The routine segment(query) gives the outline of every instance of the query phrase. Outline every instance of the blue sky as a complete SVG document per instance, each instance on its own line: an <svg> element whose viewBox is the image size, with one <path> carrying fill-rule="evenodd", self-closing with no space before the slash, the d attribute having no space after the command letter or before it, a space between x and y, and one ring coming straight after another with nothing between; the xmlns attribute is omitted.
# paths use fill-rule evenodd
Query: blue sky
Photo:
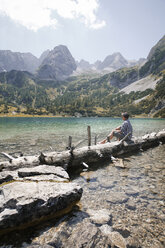
<svg viewBox="0 0 165 248"><path fill-rule="evenodd" d="M39 57L42 52L48 49L52 49L57 45L62 44L67 46L76 60L84 59L93 62L98 59L103 60L106 56L115 52L120 52L127 59L137 59L147 56L151 48L165 33L165 0L0 0L0 50L8 50L24 52L30 52Z"/></svg>

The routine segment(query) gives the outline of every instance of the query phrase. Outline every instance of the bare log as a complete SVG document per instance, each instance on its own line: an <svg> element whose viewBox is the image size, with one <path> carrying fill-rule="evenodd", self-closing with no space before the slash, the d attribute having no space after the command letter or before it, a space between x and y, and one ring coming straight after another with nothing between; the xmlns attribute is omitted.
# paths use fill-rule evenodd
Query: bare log
<svg viewBox="0 0 165 248"><path fill-rule="evenodd" d="M36 166L40 164L45 164L49 165L60 166L64 168L71 168L75 167L82 166L82 163L90 164L105 160L106 159L111 159L111 156L117 156L121 154L125 154L137 151L137 152L143 150L159 145L161 143L165 143L165 130L156 133L152 133L146 136L144 136L135 140L130 143L123 140L104 144L93 145L91 146L87 146L77 149L71 149L66 151L60 152L52 152L44 154L42 152L40 156L25 156L17 158L13 158L11 161L0 162L0 168L7 168L13 170L22 167L31 167Z"/></svg>
<svg viewBox="0 0 165 248"><path fill-rule="evenodd" d="M140 149L146 149L154 146L159 145L160 139L164 144L165 140L165 131L162 131L155 135L151 134L146 138L143 138L143 137L131 142L127 142L124 140L126 140L128 136L126 136L123 140L110 143L94 145L89 147L89 146L84 147L77 149L72 150L72 152L65 151L60 153L56 153L58 152L46 154L43 157L40 156L40 162L44 164L63 166L63 164L68 164L68 168L79 166L84 162L84 163L89 164L104 160L105 159L111 159L111 156L116 156L137 151L140 151Z"/></svg>
<svg viewBox="0 0 165 248"><path fill-rule="evenodd" d="M10 155L6 153L2 152L0 153L5 156L5 157L9 159L9 161L13 160L15 158Z"/></svg>

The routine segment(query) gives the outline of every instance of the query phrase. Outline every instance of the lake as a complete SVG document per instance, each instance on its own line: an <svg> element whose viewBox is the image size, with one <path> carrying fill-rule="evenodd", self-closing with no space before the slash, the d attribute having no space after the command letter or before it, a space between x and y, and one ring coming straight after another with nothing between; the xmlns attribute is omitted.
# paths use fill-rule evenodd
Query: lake
<svg viewBox="0 0 165 248"><path fill-rule="evenodd" d="M124 169L114 166L111 162L98 165L73 177L72 180L82 186L84 191L83 196L79 204L79 209L74 209L72 213L65 216L56 223L51 222L37 228L22 232L16 232L5 239L5 246L12 245L9 247L27 247L28 243L37 244L39 248L41 245L56 242L58 236L58 242L63 245L53 247L69 247L68 239L73 237L78 239L77 229L82 220L82 215L87 219L89 218L87 214L90 211L97 211L101 209L105 209L111 212L111 220L108 224L113 230L121 233L131 247L145 247L160 248L165 246L165 214L164 210L165 192L165 145L161 145L143 152L139 152L128 156L124 156ZM122 123L121 119L117 118L0 118L0 135L1 139L0 152L7 152L11 154L15 154L22 152L25 154L39 154L40 151L63 150L67 146L68 136L73 136L73 144L76 144L79 140L83 140L81 146L87 144L87 125L91 126L92 136L93 143L95 135L100 140L108 134L110 130ZM134 136L142 135L154 131L158 131L165 128L165 119L131 119L134 131ZM3 241L0 241L1 246Z"/></svg>

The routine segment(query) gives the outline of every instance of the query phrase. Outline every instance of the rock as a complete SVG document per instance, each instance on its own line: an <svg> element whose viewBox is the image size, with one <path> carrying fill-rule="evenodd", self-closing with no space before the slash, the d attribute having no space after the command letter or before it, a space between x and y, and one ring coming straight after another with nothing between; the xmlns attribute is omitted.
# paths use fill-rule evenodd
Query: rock
<svg viewBox="0 0 165 248"><path fill-rule="evenodd" d="M37 166L33 168L23 168L18 170L18 173L19 177L31 177L41 175L49 175L51 174L61 178L69 179L69 176L67 172L61 167L52 166L46 165L39 165L41 166Z"/></svg>
<svg viewBox="0 0 165 248"><path fill-rule="evenodd" d="M116 192L118 193L114 192L111 192L107 197L107 202L109 202L113 204L121 204L127 202L129 198L128 198L126 194L122 192Z"/></svg>
<svg viewBox="0 0 165 248"><path fill-rule="evenodd" d="M14 171L4 171L0 173L0 184L14 180L17 178L18 178L18 173Z"/></svg>
<svg viewBox="0 0 165 248"><path fill-rule="evenodd" d="M88 218L86 218L77 223L77 221L74 221L74 218L70 220L68 224L63 226L60 230L58 229L53 238L51 242L47 243L52 246L55 247L63 247L71 248L75 247L80 248L80 247L89 248L99 247L100 248L110 248L110 242L106 236L102 234L98 227L91 223Z"/></svg>
<svg viewBox="0 0 165 248"><path fill-rule="evenodd" d="M35 181L46 181L61 182L69 182L69 181L68 179L59 177L53 174L48 174L50 175L42 175L27 177L21 178L22 180Z"/></svg>
<svg viewBox="0 0 165 248"><path fill-rule="evenodd" d="M112 233L112 227L106 224L107 225L103 225L100 227L99 228L103 234L108 236L108 235Z"/></svg>
<svg viewBox="0 0 165 248"><path fill-rule="evenodd" d="M118 248L126 248L126 242L122 235L120 233L113 231L115 232L113 232L111 227L107 225L104 225L100 227L101 232L105 235L108 236L108 237L111 242L111 246L114 247L114 246Z"/></svg>
<svg viewBox="0 0 165 248"><path fill-rule="evenodd" d="M131 202L126 203L126 208L128 208L130 210L136 210L136 204L135 203L130 201Z"/></svg>
<svg viewBox="0 0 165 248"><path fill-rule="evenodd" d="M111 219L111 215L110 211L109 211L106 209L103 209L99 210L88 210L87 212L90 216L90 218L94 223L99 224L103 224L108 223Z"/></svg>
<svg viewBox="0 0 165 248"><path fill-rule="evenodd" d="M23 225L28 226L38 222L45 218L49 218L53 216L57 216L63 213L70 211L72 206L75 205L77 201L79 201L82 195L82 188L77 185L73 183L66 183L44 182L13 182L5 185L1 187L0 192L0 227L1 233L6 232L13 228L14 229L19 227Z"/></svg>

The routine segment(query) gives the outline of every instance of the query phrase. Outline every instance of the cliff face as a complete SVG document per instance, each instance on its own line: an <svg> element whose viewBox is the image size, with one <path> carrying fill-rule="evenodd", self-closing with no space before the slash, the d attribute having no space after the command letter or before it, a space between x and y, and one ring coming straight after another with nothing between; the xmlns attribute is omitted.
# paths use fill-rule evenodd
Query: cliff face
<svg viewBox="0 0 165 248"><path fill-rule="evenodd" d="M35 56L30 53L27 53L13 52L9 50L1 50L0 53L0 72L5 71L17 70L24 71L28 71L32 73L34 73L39 65L39 61Z"/></svg>
<svg viewBox="0 0 165 248"><path fill-rule="evenodd" d="M51 51L50 51L46 57L43 61L38 71L38 77L44 79L53 79L62 80L64 79L73 73L74 70L76 70L76 63L70 52L66 46L61 45L56 47Z"/></svg>

